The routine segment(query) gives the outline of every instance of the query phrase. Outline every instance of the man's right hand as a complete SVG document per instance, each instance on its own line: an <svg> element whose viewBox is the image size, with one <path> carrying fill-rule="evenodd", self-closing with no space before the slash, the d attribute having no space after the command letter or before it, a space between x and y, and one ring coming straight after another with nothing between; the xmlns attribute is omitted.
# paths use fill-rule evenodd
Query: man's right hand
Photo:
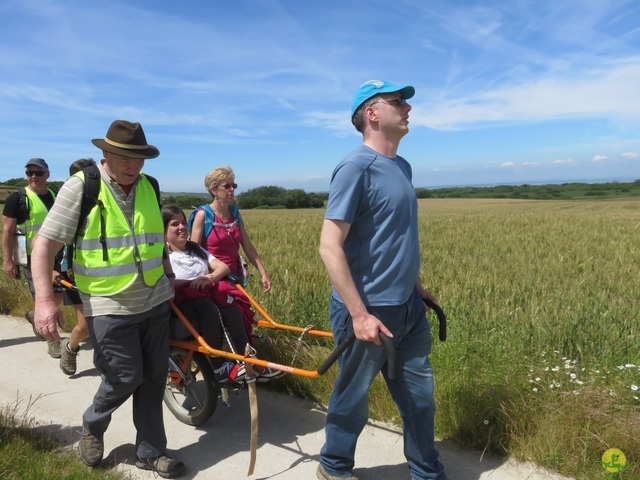
<svg viewBox="0 0 640 480"><path fill-rule="evenodd" d="M3 260L3 268L4 272L8 277L12 279L16 279L18 274L17 266L13 260L13 259L10 258L8 259Z"/></svg>
<svg viewBox="0 0 640 480"><path fill-rule="evenodd" d="M54 301L42 301L35 304L35 314L34 323L36 331L49 341L56 341L60 340L60 336L57 327L64 327L64 321L62 313Z"/></svg>
<svg viewBox="0 0 640 480"><path fill-rule="evenodd" d="M377 345L382 345L379 337L380 331L392 339L393 335L387 328L378 318L366 312L364 313L352 318L353 327L356 338L362 341L374 342Z"/></svg>

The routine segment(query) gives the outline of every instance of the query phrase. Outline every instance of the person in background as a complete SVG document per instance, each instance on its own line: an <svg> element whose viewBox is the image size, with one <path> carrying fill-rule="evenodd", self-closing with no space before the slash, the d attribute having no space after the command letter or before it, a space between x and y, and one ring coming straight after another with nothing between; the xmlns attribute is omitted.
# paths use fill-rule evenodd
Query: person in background
<svg viewBox="0 0 640 480"><path fill-rule="evenodd" d="M363 136L363 144L344 158L336 167L331 178L329 198L321 233L319 251L333 286L329 309L334 340L339 344L354 332L355 339L338 359L340 370L328 405L325 443L321 450L317 476L321 480L353 479L354 457L357 440L368 419L368 392L374 378L382 371L389 390L400 412L403 424L404 448L412 480L447 479L434 444L434 424L435 412L433 375L429 360L431 335L423 298L437 301L422 285L420 278L420 252L418 236L417 199L411 181L413 173L408 162L397 154L400 141L408 132L410 106L406 101L416 93L413 87L395 85L385 81L371 80L357 90L352 103L352 123ZM386 352L381 345L380 335L390 336L396 351L396 378L392 380L384 367L387 361Z"/></svg>
<svg viewBox="0 0 640 480"><path fill-rule="evenodd" d="M89 337L89 332L85 316L84 317L82 300L78 292L75 288L65 288L63 299L63 305L72 305L76 313L77 323L73 329L69 338L61 341L61 349L60 368L67 375L74 375L77 370L77 358L80 348L80 342ZM64 248L60 267L59 278L73 284L73 279L71 259L73 258L73 246L69 245ZM69 169L70 177L84 168L90 165L95 165L95 161L89 158L87 159L83 158L72 163Z"/></svg>
<svg viewBox="0 0 640 480"><path fill-rule="evenodd" d="M240 245L250 261L260 273L264 292L270 291L272 285L271 281L256 249L250 239L239 211L233 203L236 186L234 171L228 167L215 167L205 178L204 184L207 190L214 198L212 203L198 207L191 228L191 240L203 246L214 256L229 266L232 274L242 276L243 267L239 251ZM207 236L204 232L210 232Z"/></svg>
<svg viewBox="0 0 640 480"><path fill-rule="evenodd" d="M25 173L28 184L21 192L13 192L6 199L2 219L3 224L2 245L4 274L11 278L20 278L20 266L14 257L14 252L21 233L26 239L26 262L22 267L23 274L32 295L35 300L35 292L31 266L31 258L32 244L44 220L55 201L55 193L47 187L47 181L50 176L50 170L45 160L41 158L32 158L25 164ZM60 340L47 341L47 352L53 358L60 358ZM34 311L26 311L25 317L31 324L35 335L43 339L37 332L34 325ZM55 298L59 303L62 299L62 289L57 287Z"/></svg>
<svg viewBox="0 0 640 480"><path fill-rule="evenodd" d="M104 454L104 436L113 414L129 397L133 397L133 422L137 432L135 442L135 465L140 469L151 470L164 478L176 478L185 470L183 462L167 455L166 446L167 442L163 419L163 398L167 376L169 351L168 340L170 308L168 302L174 295L170 279L173 275L165 247L163 225L158 196L152 181L141 173L145 160L159 156L159 149L148 144L141 124L117 119L110 126L105 137L91 141L102 150L103 157L98 166L101 178L98 199L81 227L74 245L73 272L76 285L80 292L94 350L94 364L101 375L101 382L92 403L83 415L83 429L78 448L81 459L89 466L99 466ZM59 340L58 325L63 326L62 316L53 299L51 281L46 281L46 274L51 278L54 257L63 246L72 244L78 227L84 190L85 172L79 172L65 182L41 230L32 255L36 294L35 323L37 331L49 340Z"/></svg>

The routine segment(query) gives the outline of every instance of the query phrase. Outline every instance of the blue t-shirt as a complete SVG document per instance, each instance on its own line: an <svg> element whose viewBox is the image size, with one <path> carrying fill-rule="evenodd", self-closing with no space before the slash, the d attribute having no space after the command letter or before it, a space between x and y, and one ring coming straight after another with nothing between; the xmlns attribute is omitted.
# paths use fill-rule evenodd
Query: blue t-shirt
<svg viewBox="0 0 640 480"><path fill-rule="evenodd" d="M420 267L417 215L417 198L411 182L412 173L409 163L401 157L390 158L380 154L363 144L339 163L333 173L325 219L343 221L351 225L343 247L354 281L364 303L369 306L401 305L407 301L414 290ZM334 289L332 294L341 299Z"/></svg>

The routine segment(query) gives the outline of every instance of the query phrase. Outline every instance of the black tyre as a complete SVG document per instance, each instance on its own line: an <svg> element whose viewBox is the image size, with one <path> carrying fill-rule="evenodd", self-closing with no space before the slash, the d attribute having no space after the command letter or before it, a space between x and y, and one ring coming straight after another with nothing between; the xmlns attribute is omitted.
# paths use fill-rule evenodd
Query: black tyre
<svg viewBox="0 0 640 480"><path fill-rule="evenodd" d="M184 370L185 378L170 363L168 377L164 395L165 404L178 420L186 424L197 426L207 421L214 414L217 404L219 391L214 385L214 378L212 369L206 357L199 352L195 352L188 367ZM172 347L169 355L180 368L184 368L184 362L189 352L183 349Z"/></svg>

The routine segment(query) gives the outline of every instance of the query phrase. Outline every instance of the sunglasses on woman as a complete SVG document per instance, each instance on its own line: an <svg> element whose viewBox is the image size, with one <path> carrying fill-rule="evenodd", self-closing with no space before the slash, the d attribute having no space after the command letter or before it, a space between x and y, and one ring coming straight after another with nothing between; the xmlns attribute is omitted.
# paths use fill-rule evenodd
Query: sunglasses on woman
<svg viewBox="0 0 640 480"><path fill-rule="evenodd" d="M238 185L235 183L227 183L223 185L220 186L223 188L227 190L231 188L235 189L233 190L237 189Z"/></svg>

